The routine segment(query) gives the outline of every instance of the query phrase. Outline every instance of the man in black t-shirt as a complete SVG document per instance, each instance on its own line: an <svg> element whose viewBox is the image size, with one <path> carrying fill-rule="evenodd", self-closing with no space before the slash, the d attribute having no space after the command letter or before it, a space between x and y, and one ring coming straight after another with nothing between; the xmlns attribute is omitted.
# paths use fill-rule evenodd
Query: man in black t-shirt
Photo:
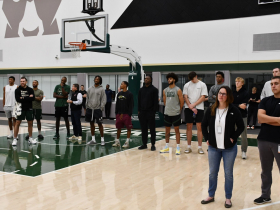
<svg viewBox="0 0 280 210"><path fill-rule="evenodd" d="M260 99L260 95L261 94L257 93L257 88L253 86L252 91L249 96L249 105L248 110L247 129L252 129L252 131L255 127L257 118L258 106L261 100ZM253 121L252 126L250 126L250 122L252 115L253 117Z"/></svg>
<svg viewBox="0 0 280 210"><path fill-rule="evenodd" d="M82 95L83 100L82 105L82 106L84 110L85 115L86 113L86 103L87 91L84 90L84 85L81 85L81 89L80 92Z"/></svg>
<svg viewBox="0 0 280 210"><path fill-rule="evenodd" d="M130 147L129 146L130 134L131 136L132 123L131 119L134 103L133 95L129 90L128 92L127 88L129 84L126 80L121 83L120 89L122 89L122 91L118 94L117 98L115 111L116 117L116 122L117 134L117 138L112 146L116 147L121 145L119 140L121 132L121 130L125 125L127 129L127 139L123 146L121 147L126 148Z"/></svg>
<svg viewBox="0 0 280 210"><path fill-rule="evenodd" d="M275 95L268 97L264 98L260 103L258 113L258 119L261 124L261 128L260 132L258 136L258 146L261 164L262 170L261 176L262 182L262 196L254 200L254 204L262 204L266 203L271 202L270 194L271 196L272 175L273 163L275 158L280 172L280 76L274 76L271 81L271 85L272 91Z"/></svg>

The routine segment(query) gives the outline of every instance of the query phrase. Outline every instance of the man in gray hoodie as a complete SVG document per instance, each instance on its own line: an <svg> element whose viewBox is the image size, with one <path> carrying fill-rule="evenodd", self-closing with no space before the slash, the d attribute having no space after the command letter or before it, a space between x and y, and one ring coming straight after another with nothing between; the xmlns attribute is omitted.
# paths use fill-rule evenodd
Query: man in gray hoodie
<svg viewBox="0 0 280 210"><path fill-rule="evenodd" d="M101 137L101 145L103 146L105 145L103 127L102 123L103 123L102 115L102 111L103 111L107 101L105 91L102 86L102 77L100 76L95 76L94 83L96 84L94 85L88 89L87 93L86 102L86 112L85 121L90 122L92 138L93 139L86 144L91 145L96 144L95 135L95 128L94 121L95 123L95 120L98 125Z"/></svg>

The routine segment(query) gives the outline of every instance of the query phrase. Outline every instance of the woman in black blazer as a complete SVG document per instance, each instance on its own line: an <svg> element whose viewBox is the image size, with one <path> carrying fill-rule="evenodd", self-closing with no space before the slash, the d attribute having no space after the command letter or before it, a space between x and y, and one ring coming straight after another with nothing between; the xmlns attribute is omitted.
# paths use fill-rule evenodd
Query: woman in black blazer
<svg viewBox="0 0 280 210"><path fill-rule="evenodd" d="M225 205L226 208L230 208L232 205L231 199L232 195L233 183L233 168L235 160L237 153L237 139L244 129L244 125L241 113L238 108L232 105L233 100L233 95L231 89L227 86L222 86L219 90L216 98L216 102L207 110L202 122L202 132L204 137L207 142L208 146L209 171L209 190L208 188L209 197L201 201L202 204L207 204L214 201L215 192L217 187L217 182L220 163L223 157L225 176L225 194L226 198Z"/></svg>

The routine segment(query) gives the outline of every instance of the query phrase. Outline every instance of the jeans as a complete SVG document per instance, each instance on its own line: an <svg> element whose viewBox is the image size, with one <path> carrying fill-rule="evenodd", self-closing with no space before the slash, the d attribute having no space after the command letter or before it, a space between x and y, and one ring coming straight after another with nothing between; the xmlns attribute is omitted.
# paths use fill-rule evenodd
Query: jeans
<svg viewBox="0 0 280 210"><path fill-rule="evenodd" d="M217 186L218 175L221 159L223 158L225 177L225 189L226 199L231 199L232 195L233 185L233 168L237 153L237 144L235 144L232 148L224 149L217 149L211 146L208 147L209 170L210 171L209 178L209 190L208 188L209 197L214 197Z"/></svg>
<svg viewBox="0 0 280 210"><path fill-rule="evenodd" d="M71 110L71 119L73 127L74 135L77 136L82 136L82 132L81 123L80 118L81 120L81 110Z"/></svg>

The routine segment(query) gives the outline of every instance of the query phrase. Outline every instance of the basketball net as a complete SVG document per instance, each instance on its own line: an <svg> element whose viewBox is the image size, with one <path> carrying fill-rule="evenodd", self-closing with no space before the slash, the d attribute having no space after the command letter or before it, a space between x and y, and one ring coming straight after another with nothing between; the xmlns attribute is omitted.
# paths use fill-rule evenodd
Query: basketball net
<svg viewBox="0 0 280 210"><path fill-rule="evenodd" d="M81 50L87 49L86 48L86 44L81 42L69 42L70 48L71 46L71 50L73 57L73 58L77 58L81 57L80 54Z"/></svg>

